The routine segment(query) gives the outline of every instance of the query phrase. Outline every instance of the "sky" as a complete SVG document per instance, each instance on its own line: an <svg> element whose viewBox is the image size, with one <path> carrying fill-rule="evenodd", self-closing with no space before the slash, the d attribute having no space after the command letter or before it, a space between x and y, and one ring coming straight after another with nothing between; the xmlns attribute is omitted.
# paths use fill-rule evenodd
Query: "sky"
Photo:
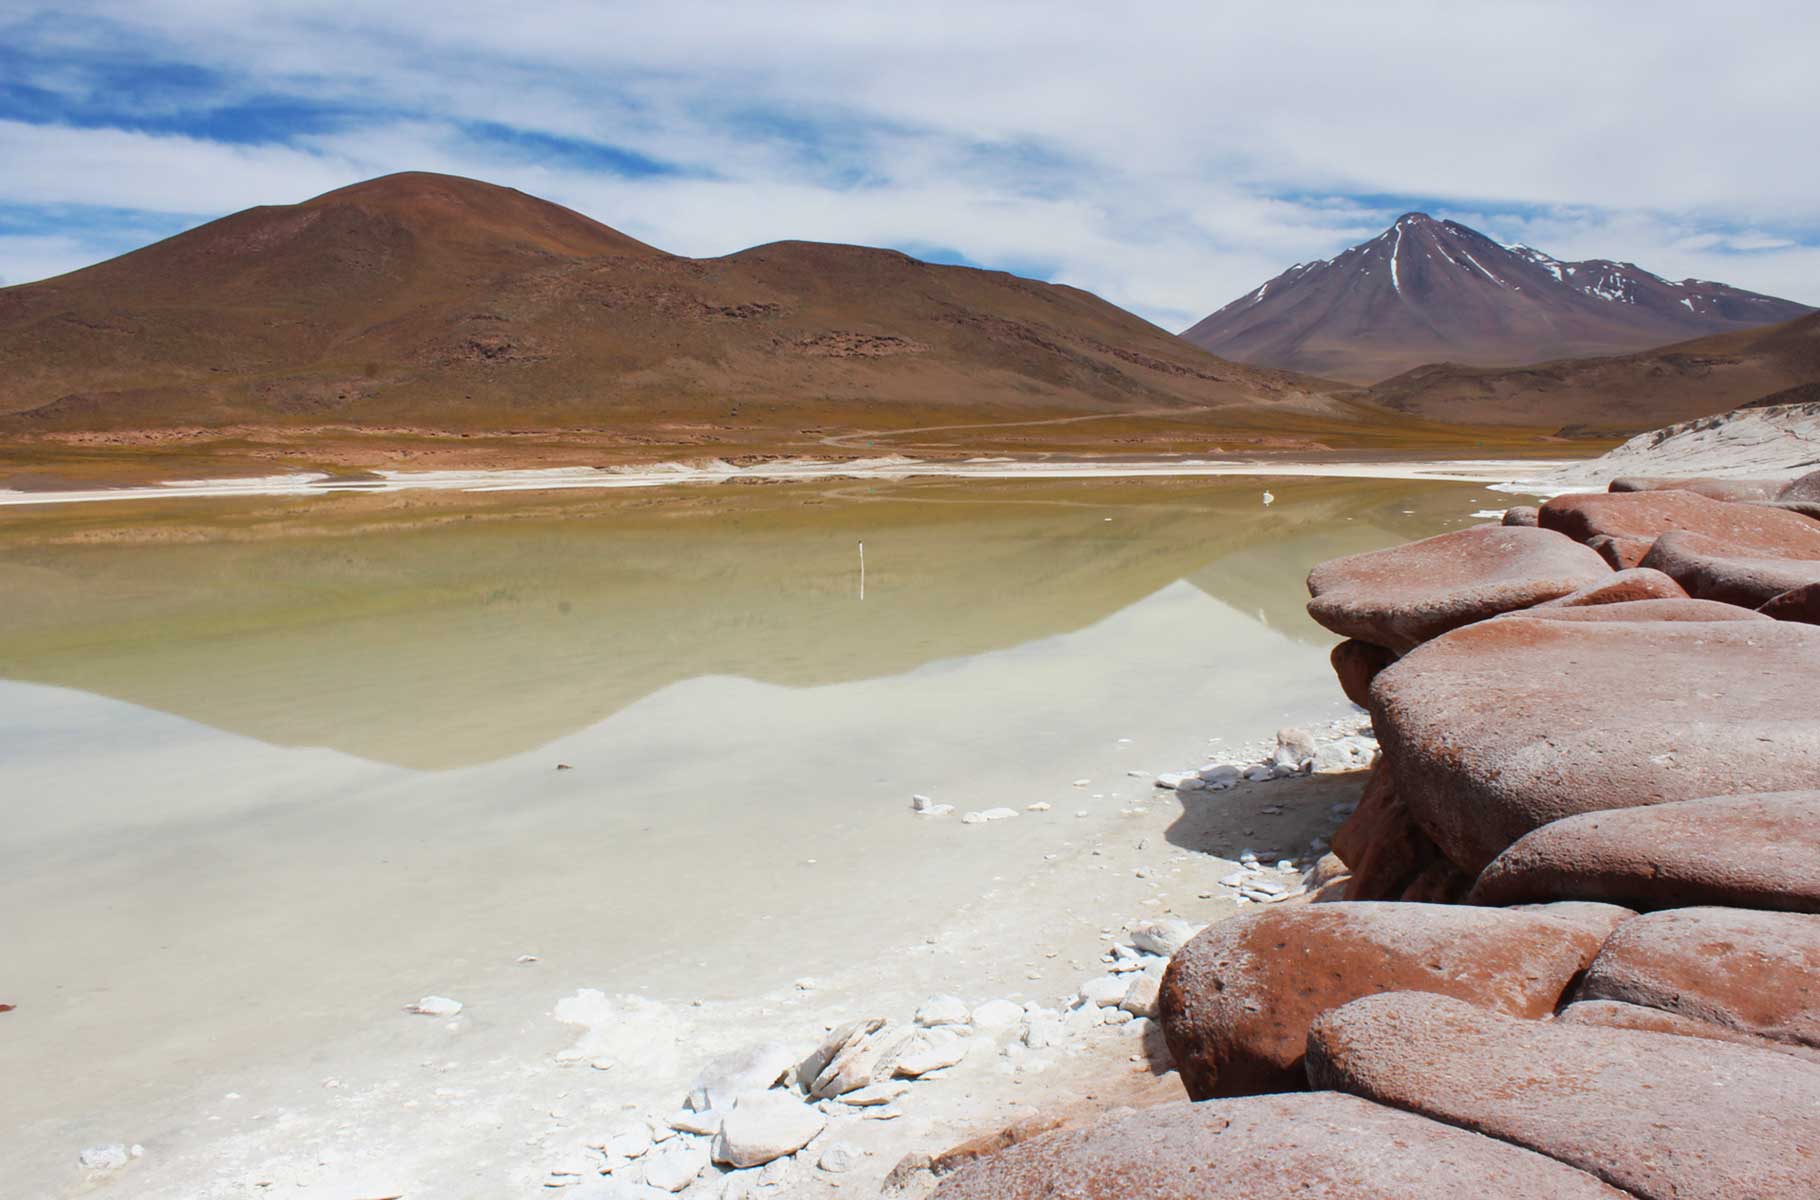
<svg viewBox="0 0 1820 1200"><path fill-rule="evenodd" d="M1009 0L690 3L323 3L305 0L0 1L0 283L17 284L77 269L251 205L289 203L395 170L433 170L484 179L554 200L671 252L706 257L785 237L889 246L932 260L990 267L1085 288L1176 331L1297 262L1331 256L1417 209L1564 257L1626 259L1670 278L1710 278L1820 306L1820 3L1610 0L1606 3L1230 2L1113 4Z"/></svg>

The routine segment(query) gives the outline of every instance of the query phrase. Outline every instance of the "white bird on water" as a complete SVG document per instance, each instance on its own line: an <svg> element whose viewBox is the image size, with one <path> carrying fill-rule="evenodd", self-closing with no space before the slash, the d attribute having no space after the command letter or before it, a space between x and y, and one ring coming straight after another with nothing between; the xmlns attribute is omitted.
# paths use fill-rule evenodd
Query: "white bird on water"
<svg viewBox="0 0 1820 1200"><path fill-rule="evenodd" d="M1262 495L1263 505L1268 506L1273 503L1275 498L1272 492L1265 490Z"/></svg>

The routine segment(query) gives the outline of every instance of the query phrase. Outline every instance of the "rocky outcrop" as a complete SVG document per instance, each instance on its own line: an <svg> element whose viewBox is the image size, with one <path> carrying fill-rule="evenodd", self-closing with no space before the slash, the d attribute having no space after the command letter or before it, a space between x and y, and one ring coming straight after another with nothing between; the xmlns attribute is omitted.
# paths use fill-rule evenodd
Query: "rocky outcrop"
<svg viewBox="0 0 1820 1200"><path fill-rule="evenodd" d="M1573 1002L1563 1008L1556 1018L1562 1024L1628 1029L1729 1042L1796 1056L1820 1064L1820 1050L1800 1044L1773 1041L1718 1024L1650 1007L1609 1000L1586 1000Z"/></svg>
<svg viewBox="0 0 1820 1200"><path fill-rule="evenodd" d="M1669 531L1695 532L1738 545L1786 547L1792 551L1805 546L1820 556L1820 527L1794 513L1752 504L1729 503L1682 490L1586 493L1557 496L1540 506L1539 527L1554 530L1583 543L1596 536L1652 541Z"/></svg>
<svg viewBox="0 0 1820 1200"><path fill-rule="evenodd" d="M1535 608L1578 607L1657 599L1688 599L1686 591L1670 577L1658 571L1638 569L1624 569L1575 592L1538 604Z"/></svg>
<svg viewBox="0 0 1820 1200"><path fill-rule="evenodd" d="M1048 1133L962 1167L936 1189L937 1200L1135 1200L1277 1200L1291 1196L1322 1200L1458 1200L1464 1180L1476 1195L1581 1200L1620 1200L1624 1195L1582 1171L1501 1141L1343 1094L1270 1095L1202 1103L1181 1102L1101 1120L1087 1127Z"/></svg>
<svg viewBox="0 0 1820 1200"><path fill-rule="evenodd" d="M1699 906L1644 915L1620 925L1593 962L1575 999L1619 1001L1676 1013L1768 1039L1820 1048L1820 915Z"/></svg>
<svg viewBox="0 0 1820 1200"><path fill-rule="evenodd" d="M1349 556L1321 564L1309 575L1310 614L1318 622L1339 635L1405 652L1438 635L1500 613L1528 607L1605 580L1611 570L1597 554L1550 530L1482 525L1393 548Z"/></svg>
<svg viewBox="0 0 1820 1200"><path fill-rule="evenodd" d="M1781 546L1735 542L1693 533L1668 533L1658 538L1639 565L1658 569L1675 578L1692 596L1755 608L1786 592L1820 582L1820 545L1806 545L1807 539L1793 539Z"/></svg>
<svg viewBox="0 0 1820 1200"><path fill-rule="evenodd" d="M1564 621L1521 614L1464 628L1425 644L1380 674L1372 688L1373 715L1398 800L1452 863L1474 877L1518 838L1555 820L1580 813L1721 795L1799 788L1820 777L1820 655L1820 630L1790 622ZM1715 719L1715 697L1723 697L1723 719Z"/></svg>
<svg viewBox="0 0 1820 1200"><path fill-rule="evenodd" d="M1762 605L1758 611L1774 619L1820 625L1820 583L1814 583L1778 594Z"/></svg>
<svg viewBox="0 0 1820 1200"><path fill-rule="evenodd" d="M1668 491L1681 491L1721 501L1753 501L1775 499L1788 481L1781 477L1757 478L1665 477L1624 476L1611 480L1608 490L1613 493L1634 493Z"/></svg>
<svg viewBox="0 0 1820 1200"><path fill-rule="evenodd" d="M1568 986L1598 954L1604 935L1539 913L1436 904L1346 903L1278 908L1236 916L1208 927L1172 960L1163 980L1159 1008L1165 1037L1190 1097L1197 1099L1296 1090L1304 1086L1303 1054L1309 1025L1321 1012L1359 997L1389 991L1434 991L1515 1016L1538 1018L1552 1012Z"/></svg>
<svg viewBox="0 0 1820 1200"><path fill-rule="evenodd" d="M1811 1200L1820 1170L1820 1065L1712 1040L1506 1017L1447 997L1416 993L1396 993L1361 999L1323 1015L1311 1029L1308 1050L1309 1081L1318 1088L1345 1091L1537 1151L1600 1178L1644 1200L1734 1199Z"/></svg>
<svg viewBox="0 0 1820 1200"><path fill-rule="evenodd" d="M1471 903L1497 905L1546 900L1597 900L1646 909L1709 905L1820 913L1820 790L1777 794L1717 797L1580 814L1549 823L1523 836L1499 855L1478 877L1468 898Z"/></svg>

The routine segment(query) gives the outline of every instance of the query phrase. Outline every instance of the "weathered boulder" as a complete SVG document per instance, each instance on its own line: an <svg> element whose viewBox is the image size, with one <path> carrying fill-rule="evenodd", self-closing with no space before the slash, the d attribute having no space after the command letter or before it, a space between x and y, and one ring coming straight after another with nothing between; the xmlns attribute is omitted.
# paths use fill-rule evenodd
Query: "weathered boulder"
<svg viewBox="0 0 1820 1200"><path fill-rule="evenodd" d="M1440 865L1451 865L1397 796L1389 769L1381 761L1372 771L1355 811L1337 828L1331 837L1333 852L1350 871L1344 887L1344 898L1351 900L1397 900L1422 877ZM1472 880L1467 876L1460 889L1462 895Z"/></svg>
<svg viewBox="0 0 1820 1200"><path fill-rule="evenodd" d="M1586 545L1601 557L1614 571L1636 569L1653 546L1653 540L1644 538L1622 538L1600 535L1588 538Z"/></svg>
<svg viewBox="0 0 1820 1200"><path fill-rule="evenodd" d="M1583 901L1552 901L1554 902L1516 904L1509 906L1509 911L1533 913L1577 925L1597 938L1601 945L1619 925L1637 915L1636 910L1617 904Z"/></svg>
<svg viewBox="0 0 1820 1200"><path fill-rule="evenodd" d="M1764 546L1811 547L1820 558L1820 530L1814 523L1795 514L1755 504L1730 503L1682 490L1641 492L1572 494L1555 497L1541 506L1539 520L1540 528L1555 530L1583 543L1595 536L1652 541L1671 531L1694 532L1739 546Z"/></svg>
<svg viewBox="0 0 1820 1200"><path fill-rule="evenodd" d="M1542 603L1536 609L1588 606L1647 600L1688 598L1685 590L1671 578L1658 571L1633 568L1614 572L1611 576L1574 592Z"/></svg>
<svg viewBox="0 0 1820 1200"><path fill-rule="evenodd" d="M1513 506L1505 511L1501 519L1501 524L1505 526L1518 527L1536 527L1538 523L1539 508L1535 506Z"/></svg>
<svg viewBox="0 0 1820 1200"><path fill-rule="evenodd" d="M1813 530L1814 543L1792 537L1780 546L1724 540L1696 533L1668 533L1658 538L1640 565L1660 570L1676 579L1692 596L1755 608L1785 592L1820 582L1820 523L1788 513L1789 519L1803 522Z"/></svg>
<svg viewBox="0 0 1820 1200"><path fill-rule="evenodd" d="M1387 648L1354 639L1348 639L1335 645L1330 655L1330 662L1345 695L1354 703L1364 708L1369 702L1369 687L1378 672L1396 660L1396 654Z"/></svg>
<svg viewBox="0 0 1820 1200"><path fill-rule="evenodd" d="M1768 620L1763 614L1718 601L1683 598L1634 600L1575 607L1554 607L1542 606L1509 616L1523 616L1546 620L1593 622L1632 621L1687 621L1696 622Z"/></svg>
<svg viewBox="0 0 1820 1200"><path fill-rule="evenodd" d="M1568 1163L1646 1200L1811 1200L1820 1170L1820 1065L1739 1045L1645 1032L1511 1018L1444 996L1397 993L1364 998L1324 1014L1310 1030L1308 1054L1309 1081L1317 1088L1342 1090L1523 1146Z"/></svg>
<svg viewBox="0 0 1820 1200"><path fill-rule="evenodd" d="M1820 625L1820 583L1813 583L1778 594L1762 605L1757 611L1774 619Z"/></svg>
<svg viewBox="0 0 1820 1200"><path fill-rule="evenodd" d="M1647 909L1710 905L1820 913L1820 790L1709 798L1578 814L1547 824L1523 836L1501 853L1477 878L1468 901L1493 905L1546 900L1599 900Z"/></svg>
<svg viewBox="0 0 1820 1200"><path fill-rule="evenodd" d="M1650 1007L1609 1000L1575 1001L1564 1007L1555 1018L1559 1023L1629 1029L1722 1041L1788 1054L1820 1064L1820 1049L1797 1044L1777 1042L1713 1023Z"/></svg>
<svg viewBox="0 0 1820 1200"><path fill-rule="evenodd" d="M1614 1000L1675 1013L1778 1041L1820 1048L1820 915L1712 907L1670 909L1640 916L1621 925L1598 953L1574 999Z"/></svg>
<svg viewBox="0 0 1820 1200"><path fill-rule="evenodd" d="M1401 652L1452 629L1579 590L1609 576L1609 569L1597 554L1550 530L1485 525L1452 532L1401 546L1334 559L1316 566L1308 578L1310 616L1333 632Z"/></svg>
<svg viewBox="0 0 1820 1200"><path fill-rule="evenodd" d="M1532 830L1573 814L1713 796L1808 787L1820 771L1820 628L1785 622L1571 621L1520 614L1458 630L1416 649L1379 675L1372 688L1372 712L1397 800L1453 864L1475 877L1504 849ZM1602 609L1551 609L1554 614Z"/></svg>
<svg viewBox="0 0 1820 1200"><path fill-rule="evenodd" d="M827 1119L820 1111L803 1103L788 1092L778 1090L744 1095L727 1114L712 1144L713 1161L737 1168L760 1166L802 1148L817 1136L826 1125Z"/></svg>
<svg viewBox="0 0 1820 1200"><path fill-rule="evenodd" d="M1319 1200L1458 1200L1464 1180L1474 1195L1579 1200L1623 1200L1623 1195L1581 1171L1519 1147L1352 1097L1328 1093L1262 1096L1200 1103L1178 1102L1100 1119L1088 1126L1049 1132L961 1166L936 1188L936 1200L1276 1200L1290 1196Z"/></svg>
<svg viewBox="0 0 1820 1200"><path fill-rule="evenodd" d="M1694 477L1633 477L1617 477L1607 485L1611 493L1651 492L1669 490L1688 492L1712 499L1724 501L1754 501L1774 498L1785 485L1783 478L1725 479Z"/></svg>
<svg viewBox="0 0 1820 1200"><path fill-rule="evenodd" d="M1358 997L1387 991L1430 990L1518 1016L1536 1018L1551 1013L1568 986L1598 954L1605 934L1537 913L1441 904L1364 902L1272 908L1242 914L1209 926L1169 963L1157 1005L1165 1038L1190 1096L1194 1099L1295 1090L1304 1086L1303 1056L1309 1024L1322 1012Z"/></svg>
<svg viewBox="0 0 1820 1200"><path fill-rule="evenodd" d="M1820 471L1812 471L1784 484L1771 498L1781 501L1812 502L1820 502Z"/></svg>

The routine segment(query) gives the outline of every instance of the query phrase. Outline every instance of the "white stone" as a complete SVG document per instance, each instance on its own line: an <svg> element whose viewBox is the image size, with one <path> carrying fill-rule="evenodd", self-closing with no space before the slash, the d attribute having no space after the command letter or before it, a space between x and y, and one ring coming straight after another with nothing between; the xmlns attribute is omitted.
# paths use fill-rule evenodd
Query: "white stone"
<svg viewBox="0 0 1820 1200"><path fill-rule="evenodd" d="M929 998L917 1011L914 1018L916 1025L927 1028L952 1025L967 1025L970 1019L970 1011L965 1002L959 998L951 995L940 995Z"/></svg>
<svg viewBox="0 0 1820 1200"><path fill-rule="evenodd" d="M982 818L987 821L994 821L1014 818L1019 815L1016 810L1006 807L996 807L982 811Z"/></svg>
<svg viewBox="0 0 1820 1200"><path fill-rule="evenodd" d="M1102 1008L1118 1005L1122 1000L1129 986L1129 982L1116 976L1109 975L1089 979L1081 985L1079 996L1083 1002Z"/></svg>
<svg viewBox="0 0 1820 1200"><path fill-rule="evenodd" d="M686 1141L678 1140L653 1151L643 1159L643 1178L646 1185L671 1193L679 1192L690 1186L709 1166L710 1154L706 1144L698 1141Z"/></svg>
<svg viewBox="0 0 1820 1200"><path fill-rule="evenodd" d="M912 810L920 812L925 812L932 808L935 802L932 797L921 794L913 794L911 801Z"/></svg>
<svg viewBox="0 0 1820 1200"><path fill-rule="evenodd" d="M1230 765L1219 765L1203 769L1199 776L1206 789L1217 791L1229 790L1239 782L1241 774L1238 768Z"/></svg>
<svg viewBox="0 0 1820 1200"><path fill-rule="evenodd" d="M918 1034L901 1053L895 1057L893 1068L897 1077L918 1078L929 1073L956 1065L965 1058L970 1047L967 1040L945 1029L936 1029Z"/></svg>
<svg viewBox="0 0 1820 1200"><path fill-rule="evenodd" d="M92 1170L116 1170L126 1166L131 1156L126 1145L115 1143L85 1148L78 1153L79 1162L82 1167Z"/></svg>
<svg viewBox="0 0 1820 1200"><path fill-rule="evenodd" d="M1147 1035L1153 1027L1153 1023L1150 1019L1140 1016L1133 1016L1133 1018L1120 1029L1120 1036L1132 1038L1141 1038Z"/></svg>
<svg viewBox="0 0 1820 1200"><path fill-rule="evenodd" d="M831 1173L844 1173L850 1171L859 1165L864 1153L846 1142L834 1142L821 1152L816 1164L821 1170Z"/></svg>
<svg viewBox="0 0 1820 1200"><path fill-rule="evenodd" d="M435 1017L449 1017L460 1013L464 1007L461 1002L443 996L425 996L407 1010L417 1014Z"/></svg>
<svg viewBox="0 0 1820 1200"><path fill-rule="evenodd" d="M742 1096L726 1117L713 1143L713 1161L737 1168L761 1166L800 1149L819 1134L826 1125L826 1116L783 1091L770 1091Z"/></svg>
<svg viewBox="0 0 1820 1200"><path fill-rule="evenodd" d="M931 817L940 817L948 815L955 811L955 806L951 804L935 804L926 809L917 810L919 815Z"/></svg>
<svg viewBox="0 0 1820 1200"><path fill-rule="evenodd" d="M619 1131L609 1136L602 1147L609 1155L627 1159L639 1158L651 1150L653 1143L649 1128L642 1124Z"/></svg>
<svg viewBox="0 0 1820 1200"><path fill-rule="evenodd" d="M1052 806L1049 802L1043 801L1039 801L1026 805L1026 811L1033 812L1046 812L1051 810Z"/></svg>
<svg viewBox="0 0 1820 1200"><path fill-rule="evenodd" d="M1241 870L1229 874L1220 878L1217 882L1224 887L1240 887L1248 877L1248 873Z"/></svg>
<svg viewBox="0 0 1820 1200"><path fill-rule="evenodd" d="M1169 772L1157 775L1154 782L1156 787L1171 790L1180 788L1183 782L1191 776L1180 773Z"/></svg>
<svg viewBox="0 0 1820 1200"><path fill-rule="evenodd" d="M1130 1023L1134 1019L1131 1013L1118 1008L1106 1008L1102 1010L1103 1023L1114 1026L1118 1026Z"/></svg>
<svg viewBox="0 0 1820 1200"><path fill-rule="evenodd" d="M1267 781L1276 778L1276 772L1272 766L1265 764L1260 764L1247 768L1243 773L1243 777L1246 781L1255 782Z"/></svg>
<svg viewBox="0 0 1820 1200"><path fill-rule="evenodd" d="M1009 1000L1000 999L986 1002L974 1008L971 1015L971 1023L982 1030L995 1031L1009 1029L1023 1019L1023 1010L1021 1006Z"/></svg>
<svg viewBox="0 0 1820 1200"><path fill-rule="evenodd" d="M1148 1018L1155 1014L1160 987L1160 982L1157 977L1146 973L1137 975L1131 982L1118 1007L1134 1016Z"/></svg>
<svg viewBox="0 0 1820 1200"><path fill-rule="evenodd" d="M778 1083L796 1062L796 1056L788 1046L778 1042L767 1042L713 1059L699 1071L690 1088L686 1106L696 1111L727 1107L737 1096L747 1092L765 1090Z"/></svg>
<svg viewBox="0 0 1820 1200"><path fill-rule="evenodd" d="M683 1110L671 1116L668 1121L669 1126L678 1132L703 1136L711 1136L718 1133L724 1120L724 1113L719 1110L711 1110L704 1112L698 1112Z"/></svg>
<svg viewBox="0 0 1820 1200"><path fill-rule="evenodd" d="M1142 923L1134 928L1131 935L1132 944L1140 950L1164 957L1171 957L1182 949L1198 932L1195 926L1176 917Z"/></svg>
<svg viewBox="0 0 1820 1200"><path fill-rule="evenodd" d="M847 1106L868 1108L886 1105L905 1095L910 1090L908 1084L895 1083L877 1083L837 1097L838 1102ZM901 1057L898 1062L901 1067Z"/></svg>

